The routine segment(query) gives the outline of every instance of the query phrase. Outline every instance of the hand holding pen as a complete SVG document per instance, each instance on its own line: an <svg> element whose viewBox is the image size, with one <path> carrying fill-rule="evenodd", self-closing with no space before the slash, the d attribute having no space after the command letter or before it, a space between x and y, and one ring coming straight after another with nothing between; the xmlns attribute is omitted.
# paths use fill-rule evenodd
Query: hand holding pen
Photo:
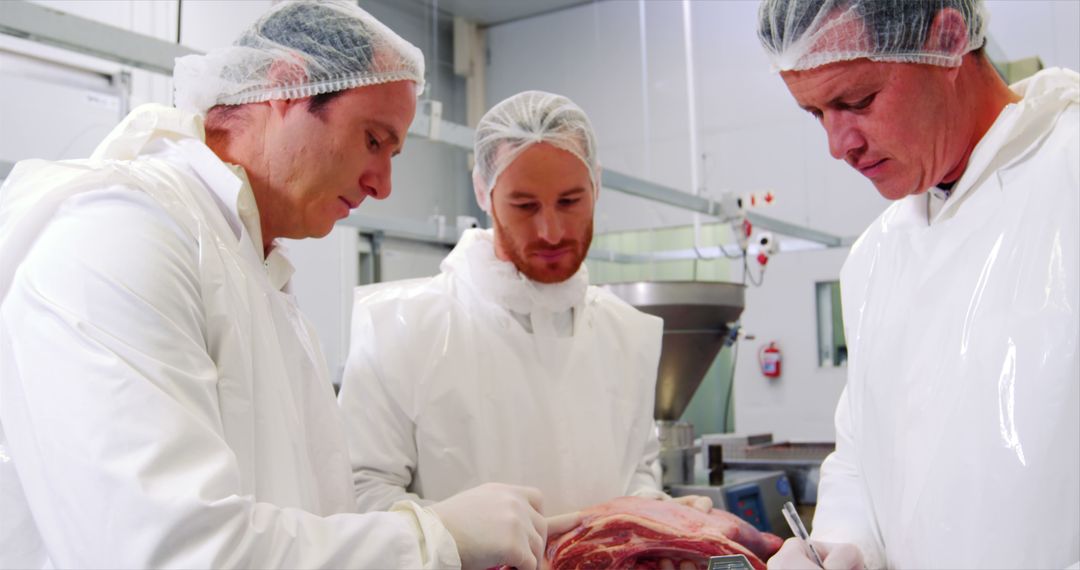
<svg viewBox="0 0 1080 570"><path fill-rule="evenodd" d="M812 570L822 568L833 570L863 570L864 564L861 552L852 544L840 543L834 544L817 542L811 543L807 531L793 505L789 502L784 505L783 513L795 537L786 540L780 551L766 562L770 570Z"/></svg>

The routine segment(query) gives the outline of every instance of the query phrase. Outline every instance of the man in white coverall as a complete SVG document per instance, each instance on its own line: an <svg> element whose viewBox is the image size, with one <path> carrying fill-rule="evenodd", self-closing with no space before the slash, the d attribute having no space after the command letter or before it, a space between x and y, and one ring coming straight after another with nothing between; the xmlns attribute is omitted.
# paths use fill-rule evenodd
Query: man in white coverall
<svg viewBox="0 0 1080 570"><path fill-rule="evenodd" d="M761 5L759 35L794 99L824 126L832 156L853 166L893 203L859 238L840 275L849 352L848 381L836 411L837 449L823 464L812 537L821 544L826 568L1052 568L1077 567L1080 556L1080 206L1080 86L1076 72L1050 68L1010 87L1001 80L983 50L988 16L980 0L768 0ZM799 543L790 540L768 564L776 569L813 567Z"/></svg>
<svg viewBox="0 0 1080 570"><path fill-rule="evenodd" d="M541 490L549 513L570 512L623 495L667 498L660 489L653 407L663 321L638 311L603 289L589 286L585 258L592 238L594 209L601 179L594 133L585 112L564 96L529 90L502 101L484 115L476 129L474 187L480 207L494 218L494 230L468 229L433 278L358 290L354 308L351 346L339 397L345 419L360 510L382 510L405 498L428 504L475 485L492 481L533 486ZM693 497L680 500L704 510L712 506L708 498Z"/></svg>
<svg viewBox="0 0 1080 570"><path fill-rule="evenodd" d="M177 109L152 104L134 110L85 161L24 161L15 166L0 196L0 567L381 568L536 566L546 535L537 490L489 484L427 507L403 501L386 513L357 514L342 426L317 340L288 291L292 269L276 239L323 236L365 198L390 195L390 158L401 150L423 80L423 54L352 3L279 3L227 49L178 59L175 76Z"/></svg>

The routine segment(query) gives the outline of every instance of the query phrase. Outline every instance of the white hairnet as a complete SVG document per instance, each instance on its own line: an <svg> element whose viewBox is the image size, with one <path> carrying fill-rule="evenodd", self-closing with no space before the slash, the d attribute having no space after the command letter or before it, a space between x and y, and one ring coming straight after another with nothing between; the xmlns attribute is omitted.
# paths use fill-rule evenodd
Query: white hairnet
<svg viewBox="0 0 1080 570"><path fill-rule="evenodd" d="M232 46L212 51L204 55L191 55L177 58L174 73L175 103L178 108L203 114L217 104L233 105L279 99L301 98L363 86L406 80L416 81L418 94L422 91L424 83L424 59L421 51L353 3L337 0L284 2L273 7L237 39Z"/></svg>
<svg viewBox="0 0 1080 570"><path fill-rule="evenodd" d="M783 71L804 70L835 62L866 58L874 61L918 63L952 67L959 66L963 55L983 46L988 18L982 0L764 0L760 6L758 35L768 52L774 68ZM967 29L967 45L955 46L945 38L930 38L932 24L936 15L944 8L954 9L962 15ZM947 30L941 29L934 32L943 35Z"/></svg>
<svg viewBox="0 0 1080 570"><path fill-rule="evenodd" d="M490 195L501 172L531 145L543 142L568 152L582 161L589 170L595 196L599 189L599 164L597 158L596 140L592 126L584 111L566 97L540 91L526 91L512 96L497 104L482 117L475 131L475 165L473 173L474 188L479 206L487 213L491 213Z"/></svg>

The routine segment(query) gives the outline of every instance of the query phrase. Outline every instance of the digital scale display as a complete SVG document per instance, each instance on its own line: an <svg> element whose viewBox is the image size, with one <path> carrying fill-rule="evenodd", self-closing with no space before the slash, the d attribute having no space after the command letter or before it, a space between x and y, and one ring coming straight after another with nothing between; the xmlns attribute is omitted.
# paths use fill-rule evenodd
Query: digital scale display
<svg viewBox="0 0 1080 570"><path fill-rule="evenodd" d="M753 567L744 555L738 554L737 555L719 556L709 557L707 570L753 570Z"/></svg>

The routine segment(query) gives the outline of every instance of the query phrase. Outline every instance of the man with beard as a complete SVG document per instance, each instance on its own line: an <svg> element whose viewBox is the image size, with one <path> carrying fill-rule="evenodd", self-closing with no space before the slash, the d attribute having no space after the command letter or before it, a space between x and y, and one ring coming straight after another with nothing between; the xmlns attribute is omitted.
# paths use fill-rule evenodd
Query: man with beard
<svg viewBox="0 0 1080 570"><path fill-rule="evenodd" d="M584 259L590 246L600 175L593 130L584 112L566 97L529 90L499 103L484 116L476 130L474 187L479 205L494 218L494 230L470 229L443 262L438 276L358 293L353 315L352 342L339 401L345 415L359 510L383 510L402 499L433 502L480 483L497 482L536 487L543 493L546 514L570 512L623 495L667 498L660 489L652 411L662 329L662 320L639 312L602 289L589 286ZM706 497L679 499L706 511L712 504Z"/></svg>

